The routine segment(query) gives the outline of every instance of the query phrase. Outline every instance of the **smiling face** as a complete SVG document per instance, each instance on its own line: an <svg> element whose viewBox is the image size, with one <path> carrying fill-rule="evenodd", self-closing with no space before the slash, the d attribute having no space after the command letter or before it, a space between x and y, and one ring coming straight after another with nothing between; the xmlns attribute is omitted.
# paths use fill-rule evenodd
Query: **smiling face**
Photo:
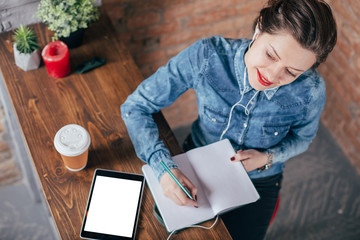
<svg viewBox="0 0 360 240"><path fill-rule="evenodd" d="M294 81L304 72L313 66L316 60L316 55L311 51L302 47L292 36L292 35L286 32L282 32L275 34L269 34L264 32L258 34L255 40L245 55L245 62L248 72L250 85L255 89L260 91L271 88L289 84Z"/></svg>

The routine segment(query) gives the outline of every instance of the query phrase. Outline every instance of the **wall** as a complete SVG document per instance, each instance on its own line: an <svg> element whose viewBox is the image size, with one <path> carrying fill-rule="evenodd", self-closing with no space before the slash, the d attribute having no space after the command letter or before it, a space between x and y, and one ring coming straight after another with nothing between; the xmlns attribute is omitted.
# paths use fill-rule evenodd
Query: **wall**
<svg viewBox="0 0 360 240"><path fill-rule="evenodd" d="M107 10L119 36L130 50L144 77L148 77L160 66L165 64L173 56L200 38L215 35L234 38L251 37L252 33L251 25L259 10L265 4L266 0L152 0L103 0L103 7ZM327 103L321 121L328 128L347 156L360 173L360 124L358 120L360 116L360 88L356 87L360 84L359 76L355 73L360 72L360 55L356 54L360 52L360 27L359 23L360 9L360 2L356 0L327 0L332 7L338 24L338 43L325 64L322 64L319 70L324 77L327 84ZM196 98L193 92L189 91L171 106L163 111L169 122L170 126L174 128L189 124L197 117L196 104Z"/></svg>
<svg viewBox="0 0 360 240"><path fill-rule="evenodd" d="M157 68L167 63L170 58L194 42L202 38L215 35L221 35L225 37L236 38L245 37L250 38L253 31L251 27L259 9L264 5L265 1L233 0L139 0L135 1L127 0L103 0L103 5L110 17L119 35L131 52L137 64L146 78L157 70ZM163 113L166 117L171 127L175 128L181 126L190 124L197 116L196 95L190 90L178 99L171 107L164 109Z"/></svg>
<svg viewBox="0 0 360 240"><path fill-rule="evenodd" d="M360 19L360 1L356 0L345 0L341 1L335 0L327 1L332 7L337 22L338 30L338 41L336 46L326 62L318 69L326 80L327 88L327 102L322 117L322 123L327 127L339 144L346 155L357 169L360 175L360 93L360 78L358 74L360 71L360 27L359 23Z"/></svg>

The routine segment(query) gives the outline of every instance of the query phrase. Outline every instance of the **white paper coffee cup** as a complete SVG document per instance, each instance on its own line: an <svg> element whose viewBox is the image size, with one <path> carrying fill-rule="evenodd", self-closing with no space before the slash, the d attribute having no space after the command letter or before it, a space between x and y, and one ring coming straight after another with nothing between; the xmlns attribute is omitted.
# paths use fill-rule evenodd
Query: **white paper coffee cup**
<svg viewBox="0 0 360 240"><path fill-rule="evenodd" d="M82 127L78 125L74 124L70 124L61 128L56 134L54 140L54 144L55 148L60 154L62 158L67 169L71 171L79 171L85 168L87 164L88 158L88 151L91 141L89 133Z"/></svg>

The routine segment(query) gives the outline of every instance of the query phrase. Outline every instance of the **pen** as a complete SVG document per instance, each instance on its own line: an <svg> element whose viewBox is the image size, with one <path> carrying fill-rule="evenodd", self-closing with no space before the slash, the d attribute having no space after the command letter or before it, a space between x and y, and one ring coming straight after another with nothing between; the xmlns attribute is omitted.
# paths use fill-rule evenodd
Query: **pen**
<svg viewBox="0 0 360 240"><path fill-rule="evenodd" d="M179 181L173 174L170 170L165 164L163 161L160 161L160 163L163 167L168 174L169 172L169 174L177 184L184 192L191 200L194 200L190 193L189 192Z"/></svg>

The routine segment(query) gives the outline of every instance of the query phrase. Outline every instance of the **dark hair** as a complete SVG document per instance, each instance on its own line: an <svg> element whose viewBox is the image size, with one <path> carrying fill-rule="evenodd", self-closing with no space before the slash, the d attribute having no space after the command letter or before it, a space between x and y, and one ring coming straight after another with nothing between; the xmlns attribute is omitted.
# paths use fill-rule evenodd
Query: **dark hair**
<svg viewBox="0 0 360 240"><path fill-rule="evenodd" d="M268 6L262 9L259 16L255 21L254 26L258 25L260 31L272 34L285 30L291 33L294 38L305 48L312 51L316 54L316 63L311 67L316 68L321 63L325 61L328 55L335 46L337 39L336 23L329 5L325 1L319 0L268 0Z"/></svg>

